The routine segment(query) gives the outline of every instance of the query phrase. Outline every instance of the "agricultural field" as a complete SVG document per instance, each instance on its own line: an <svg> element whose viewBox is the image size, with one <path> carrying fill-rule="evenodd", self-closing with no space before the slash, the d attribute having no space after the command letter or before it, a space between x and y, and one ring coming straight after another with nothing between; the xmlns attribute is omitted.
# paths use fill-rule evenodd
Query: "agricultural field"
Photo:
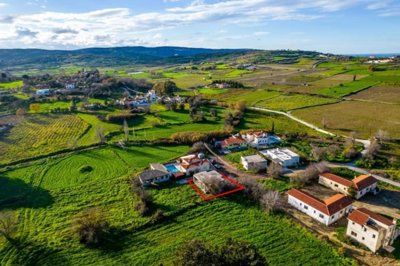
<svg viewBox="0 0 400 266"><path fill-rule="evenodd" d="M29 108L29 112L32 113L49 113L53 110L57 108L64 109L69 109L71 106L71 102L69 101L52 101L54 102L50 102L36 103L30 104Z"/></svg>
<svg viewBox="0 0 400 266"><path fill-rule="evenodd" d="M0 83L0 90L16 89L21 88L22 88L23 84L23 81L16 81L12 82Z"/></svg>
<svg viewBox="0 0 400 266"><path fill-rule="evenodd" d="M391 103L396 104L400 104L400 97L393 97L396 95L400 93L400 89L399 87L387 86L375 86L368 89L358 93L349 96L349 98L359 100L374 102Z"/></svg>
<svg viewBox="0 0 400 266"><path fill-rule="evenodd" d="M287 95L279 95L279 96L257 102L256 106L264 107L269 109L273 109L277 110L286 111L313 106L323 105L338 102L338 100L333 98L323 97L312 96L301 94L291 94Z"/></svg>
<svg viewBox="0 0 400 266"><path fill-rule="evenodd" d="M74 115L49 115L25 115L9 132L4 135L0 136L0 149L2 152L0 155L0 164L8 163L10 162L46 154L67 148L71 145L71 141L78 139L85 134L89 126L88 124Z"/></svg>
<svg viewBox="0 0 400 266"><path fill-rule="evenodd" d="M312 107L300 110L292 111L293 115L315 124L315 125L322 126L323 119L328 125L328 130L336 132L340 134L346 135L353 131L358 132L360 137L367 139L374 133L380 129L387 131L392 138L400 138L400 133L398 129L400 124L400 116L399 107L396 105L377 103L373 103L354 101L344 101L339 103L324 106Z"/></svg>

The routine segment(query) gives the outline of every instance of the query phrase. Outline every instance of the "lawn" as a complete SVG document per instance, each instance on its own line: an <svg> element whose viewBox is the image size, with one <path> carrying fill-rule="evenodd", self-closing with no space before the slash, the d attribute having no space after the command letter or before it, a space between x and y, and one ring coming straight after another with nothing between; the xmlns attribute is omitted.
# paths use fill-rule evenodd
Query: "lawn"
<svg viewBox="0 0 400 266"><path fill-rule="evenodd" d="M314 107L293 111L293 115L319 126L323 126L321 125L323 118L327 124L328 122L328 129L337 133L346 135L353 131L358 132L361 138L369 138L374 133L380 129L387 131L392 138L400 138L400 132L397 127L400 123L400 114L398 106L389 104L361 102L355 101L345 101L340 103L323 106Z"/></svg>
<svg viewBox="0 0 400 266"><path fill-rule="evenodd" d="M332 103L339 101L337 99L331 98L312 96L300 94L291 94L289 95L281 95L276 97L261 101L257 102L257 106L264 107L270 109L286 111L307 107L312 106L322 105Z"/></svg>
<svg viewBox="0 0 400 266"><path fill-rule="evenodd" d="M13 89L22 88L23 84L23 81L16 81L12 82L0 83L0 90L4 90Z"/></svg>
<svg viewBox="0 0 400 266"><path fill-rule="evenodd" d="M168 218L163 222L151 224L148 217L140 217L135 210L136 200L130 192L130 186L126 178L105 178L71 187L69 183L59 183L66 187L44 190L40 186L24 195L26 200L19 204L13 204L9 207L16 210L19 216L18 239L21 246L17 249L5 243L0 243L0 265L31 265L40 263L40 265L150 265L173 265L174 253L187 241L193 239L202 239L215 243L221 243L228 237L253 243L267 259L269 265L322 265L352 265L352 261L341 257L335 249L283 215L266 215L259 208L243 199L241 195L236 195L210 202L203 202L189 185L177 186L172 185L160 190L156 189L150 190L154 200L154 208L160 208ZM90 249L81 245L71 230L75 215L84 209L98 205L105 210L107 219L110 223L114 233L109 239L108 245L101 249ZM164 160L170 159L165 155ZM144 157L138 153L137 157ZM161 155L156 159L162 159Z"/></svg>
<svg viewBox="0 0 400 266"><path fill-rule="evenodd" d="M0 136L0 164L7 163L27 158L46 154L70 147L69 146L71 141L79 139L86 131L88 129L89 125L74 115L27 115L14 126L7 134Z"/></svg>
<svg viewBox="0 0 400 266"><path fill-rule="evenodd" d="M251 129L259 129L268 130L272 129L272 125L274 125L275 131L278 134L286 134L293 133L315 135L313 136L319 135L319 133L309 128L286 117L281 115L264 112L261 112L249 110L245 111L244 120L239 127L240 130Z"/></svg>
<svg viewBox="0 0 400 266"><path fill-rule="evenodd" d="M268 178L259 180L259 181L265 188L282 192L289 190L292 188L296 187L296 184L291 184L288 177L281 177L278 179Z"/></svg>

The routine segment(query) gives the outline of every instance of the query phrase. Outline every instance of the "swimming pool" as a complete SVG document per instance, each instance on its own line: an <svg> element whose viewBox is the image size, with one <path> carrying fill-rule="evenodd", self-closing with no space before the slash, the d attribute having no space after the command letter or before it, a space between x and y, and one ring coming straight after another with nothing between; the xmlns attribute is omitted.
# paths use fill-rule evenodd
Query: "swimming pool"
<svg viewBox="0 0 400 266"><path fill-rule="evenodd" d="M168 164L164 166L167 168L167 169L169 173L174 173L179 172L179 171L176 165L174 164Z"/></svg>

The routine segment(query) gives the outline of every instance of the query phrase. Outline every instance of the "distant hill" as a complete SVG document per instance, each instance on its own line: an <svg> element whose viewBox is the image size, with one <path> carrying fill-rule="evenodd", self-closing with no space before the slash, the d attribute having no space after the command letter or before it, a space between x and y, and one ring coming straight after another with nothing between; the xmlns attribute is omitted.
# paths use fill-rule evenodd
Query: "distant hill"
<svg viewBox="0 0 400 266"><path fill-rule="evenodd" d="M173 47L153 47L155 48L137 46L139 47L92 48L73 50L69 51L63 50L24 49L0 49L0 69L29 68L37 66L41 68L48 67L53 67L68 64L87 66L110 66L119 65L148 64L179 63L202 60L215 57L216 58L231 54L241 54L252 50L242 49L211 49L195 48Z"/></svg>

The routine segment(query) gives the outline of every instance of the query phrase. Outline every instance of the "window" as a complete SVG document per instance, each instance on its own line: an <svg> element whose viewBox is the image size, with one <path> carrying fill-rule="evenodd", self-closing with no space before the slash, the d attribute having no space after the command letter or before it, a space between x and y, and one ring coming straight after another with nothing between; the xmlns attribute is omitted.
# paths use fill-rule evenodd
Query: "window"
<svg viewBox="0 0 400 266"><path fill-rule="evenodd" d="M314 212L315 213L316 213L315 209Z"/></svg>
<svg viewBox="0 0 400 266"><path fill-rule="evenodd" d="M306 205L304 205L304 209L306 209L307 211L308 207L307 205Z"/></svg>
<svg viewBox="0 0 400 266"><path fill-rule="evenodd" d="M355 225L355 222L352 222L352 225Z"/></svg>
<svg viewBox="0 0 400 266"><path fill-rule="evenodd" d="M357 233L356 233L353 231L351 231L351 235L355 237L357 237Z"/></svg>
<svg viewBox="0 0 400 266"><path fill-rule="evenodd" d="M362 237L362 240L365 240L365 237Z"/></svg>
<svg viewBox="0 0 400 266"><path fill-rule="evenodd" d="M333 185L336 187L338 187L338 184Z"/></svg>
<svg viewBox="0 0 400 266"><path fill-rule="evenodd" d="M366 230L368 229L364 228L364 232L368 231Z"/></svg>
<svg viewBox="0 0 400 266"><path fill-rule="evenodd" d="M324 217L324 215L323 214L319 214L319 217L323 219Z"/></svg>
<svg viewBox="0 0 400 266"><path fill-rule="evenodd" d="M374 234L373 233L372 238L376 238L376 235Z"/></svg>

